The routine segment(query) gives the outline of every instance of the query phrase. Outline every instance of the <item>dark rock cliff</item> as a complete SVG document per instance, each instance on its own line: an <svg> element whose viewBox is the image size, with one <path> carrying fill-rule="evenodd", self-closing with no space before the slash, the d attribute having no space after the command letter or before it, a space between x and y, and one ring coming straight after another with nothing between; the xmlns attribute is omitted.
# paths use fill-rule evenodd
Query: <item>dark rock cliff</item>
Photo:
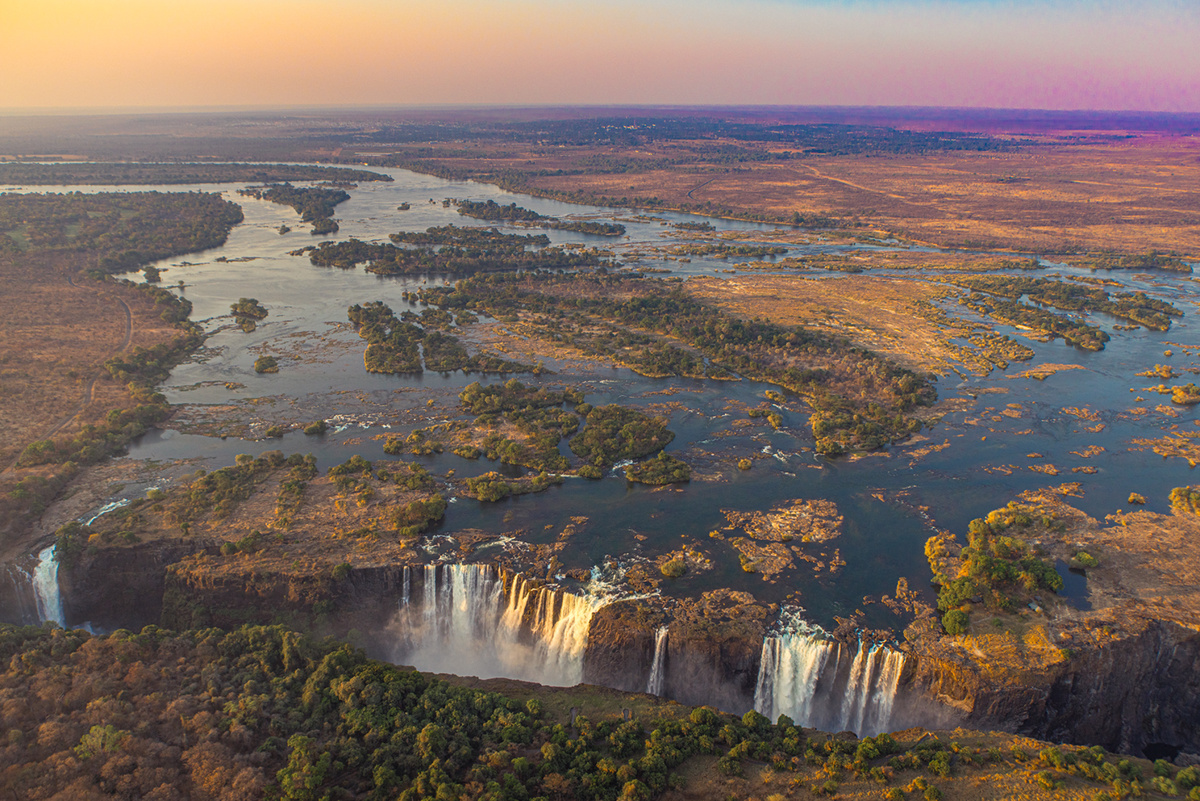
<svg viewBox="0 0 1200 801"><path fill-rule="evenodd" d="M922 696L959 709L972 727L1014 731L1045 739L1080 744L1097 744L1115 752L1142 754L1149 747L1200 753L1200 632L1173 622L1131 619L1124 634L1103 647L1082 648L1067 661L1048 670L1023 675L1020 681L990 679L977 664L918 653L901 681L910 695Z"/></svg>
<svg viewBox="0 0 1200 801"><path fill-rule="evenodd" d="M645 692L653 661L656 631L664 621L664 614L641 601L619 601L601 608L593 616L589 626L587 647L584 658L583 681L629 692Z"/></svg>
<svg viewBox="0 0 1200 801"><path fill-rule="evenodd" d="M741 713L752 708L763 639L773 608L757 603L749 594L719 589L696 599L680 600L674 608L668 630L664 695L685 704L707 705ZM654 637L661 620L640 610L638 603L617 603L599 610L590 627L584 666L584 680L628 690L644 691L653 658Z"/></svg>
<svg viewBox="0 0 1200 801"><path fill-rule="evenodd" d="M110 630L120 628L137 630L147 625L160 623L167 567L188 555L217 548L215 544L204 542L155 542L117 548L105 548L84 552L72 564L60 566L58 577L65 621L69 624L90 623L98 628Z"/></svg>

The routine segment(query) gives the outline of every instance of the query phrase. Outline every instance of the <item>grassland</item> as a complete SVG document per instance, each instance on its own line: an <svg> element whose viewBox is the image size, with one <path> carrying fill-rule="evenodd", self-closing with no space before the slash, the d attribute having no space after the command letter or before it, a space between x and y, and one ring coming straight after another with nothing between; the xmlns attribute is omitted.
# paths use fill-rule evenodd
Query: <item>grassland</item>
<svg viewBox="0 0 1200 801"><path fill-rule="evenodd" d="M220 244L241 215L239 208L211 195L170 196L152 192L125 195L63 196L0 196L0 274L0 394L7 412L0 420L0 472L6 514L0 532L37 515L72 469L49 463L16 468L17 456L35 441L68 441L90 425L103 427L111 410L132 409L150 398L138 395L130 384L139 379L127 375L117 381L104 364L115 356L142 354L180 339L179 315L188 313L158 290L105 279L108 270L128 269L143 261ZM110 236L114 225L121 235Z"/></svg>
<svg viewBox="0 0 1200 801"><path fill-rule="evenodd" d="M1155 134L1076 138L1065 134L1028 140L1010 151L949 151L914 154L818 154L764 141L679 140L641 143L633 150L588 143L547 147L481 140L466 152L459 145L432 143L391 152L385 160L420 170L501 183L508 188L583 202L631 204L654 209L676 209L782 222L824 220L823 225L898 235L910 241L957 247L1048 253L1146 253L1159 250L1200 258L1200 144L1193 138ZM735 146L744 153L736 163L713 155L722 145ZM611 169L614 159L622 160L622 170Z"/></svg>

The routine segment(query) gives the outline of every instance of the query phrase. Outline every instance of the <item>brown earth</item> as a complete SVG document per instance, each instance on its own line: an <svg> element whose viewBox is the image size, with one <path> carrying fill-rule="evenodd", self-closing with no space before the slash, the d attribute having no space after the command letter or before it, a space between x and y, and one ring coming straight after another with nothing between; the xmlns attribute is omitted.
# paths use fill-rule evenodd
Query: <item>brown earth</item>
<svg viewBox="0 0 1200 801"><path fill-rule="evenodd" d="M904 366L921 370L945 369L945 365L957 360L955 352L949 348L942 327L917 314L916 302L936 299L947 294L944 287L916 280L856 275L852 277L820 277L740 275L724 279L698 277L689 280L686 285L693 294L730 312L743 317L765 317L778 324L803 326L843 336L860 345L888 356Z"/></svg>
<svg viewBox="0 0 1200 801"><path fill-rule="evenodd" d="M1014 152L948 152L913 155L802 155L800 162L744 161L733 167L707 157L714 145L730 145L756 153L782 152L779 146L756 142L676 141L643 145L636 151L591 145L549 148L481 142L465 153L458 143L420 145L420 165L453 170L484 180L499 172L530 190L618 198L658 197L665 207L702 207L707 203L754 215L821 215L859 222L871 229L944 246L1011 249L1028 252L1173 251L1195 257L1200 252L1200 144L1194 137L1142 133L1123 138L1082 142L1067 135L1045 137ZM645 165L641 171L589 174L589 165L616 158ZM558 170L584 174L544 174ZM674 161L663 168L662 157Z"/></svg>
<svg viewBox="0 0 1200 801"><path fill-rule="evenodd" d="M161 319L152 302L132 288L100 283L76 275L71 255L55 254L50 256L0 261L0 393L6 413L0 418L0 466L7 471L27 444L61 431L69 433L85 422L96 422L111 408L132 404L124 386L110 379L102 367L105 360L136 346L147 347L172 340L178 331Z"/></svg>
<svg viewBox="0 0 1200 801"><path fill-rule="evenodd" d="M976 724L1016 727L1048 736L1103 743L1110 749L1139 749L1153 741L1174 742L1194 750L1197 735L1194 714L1200 706L1200 686L1190 665L1200 646L1200 518L1190 514L1114 513L1103 524L1068 505L1067 498L1080 492L1078 483L1024 493L1020 499L1039 515L1051 515L1062 527L1036 527L1027 541L1051 558L1070 563L1082 551L1099 561L1087 570L1086 604L1045 592L1035 594L1033 602L1007 613L966 604L970 612L969 630L961 636L947 636L928 612L905 633L911 650L921 657L912 683L967 713Z"/></svg>

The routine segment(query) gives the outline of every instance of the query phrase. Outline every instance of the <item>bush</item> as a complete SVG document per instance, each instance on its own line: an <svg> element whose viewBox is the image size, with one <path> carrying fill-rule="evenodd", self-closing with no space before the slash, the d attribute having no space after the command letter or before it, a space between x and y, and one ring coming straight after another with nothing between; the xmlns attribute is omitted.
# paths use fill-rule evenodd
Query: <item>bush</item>
<svg viewBox="0 0 1200 801"><path fill-rule="evenodd" d="M664 485L674 483L684 483L690 481L691 474L690 467L684 462L669 455L664 452L660 452L657 457L638 464L632 465L626 468L625 473L627 480L650 485Z"/></svg>
<svg viewBox="0 0 1200 801"><path fill-rule="evenodd" d="M954 636L960 635L967 632L969 625L969 615L964 611L957 609L953 609L946 612L942 618L942 625L947 634Z"/></svg>
<svg viewBox="0 0 1200 801"><path fill-rule="evenodd" d="M326 433L328 429L328 424L323 420L318 420L305 426L303 430L304 434L309 435L320 435Z"/></svg>
<svg viewBox="0 0 1200 801"><path fill-rule="evenodd" d="M661 565L660 570L663 576L674 579L683 576L687 571L687 565L682 559L674 558L667 561Z"/></svg>
<svg viewBox="0 0 1200 801"><path fill-rule="evenodd" d="M279 373L278 361L273 357L269 356L262 356L255 360L253 367L256 373L262 374L265 373Z"/></svg>

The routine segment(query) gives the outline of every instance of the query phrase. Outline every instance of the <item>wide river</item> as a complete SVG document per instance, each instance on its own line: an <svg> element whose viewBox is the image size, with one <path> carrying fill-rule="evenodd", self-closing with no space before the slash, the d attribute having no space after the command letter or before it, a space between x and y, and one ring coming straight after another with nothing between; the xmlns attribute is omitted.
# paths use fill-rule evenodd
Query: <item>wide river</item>
<svg viewBox="0 0 1200 801"><path fill-rule="evenodd" d="M964 534L968 521L1010 501L1025 490L1078 480L1084 494L1071 502L1099 519L1124 507L1131 491L1145 495L1147 509L1167 512L1169 489L1194 481L1187 462L1133 447L1133 439L1159 437L1171 429L1195 430L1196 410L1170 406L1169 396L1133 391L1159 383L1134 374L1166 360L1190 380L1200 342L1191 277L1112 273L1103 276L1169 301L1186 312L1167 332L1114 330L1119 319L1092 318L1113 336L1103 352L1084 352L1062 343L1019 340L1036 350L1036 359L981 378L942 377L937 384L940 397L968 399L925 433L927 440L858 459L816 457L804 413L792 409L782 430L732 428L731 399L756 406L769 386L748 381L726 382L647 378L608 365L520 380L548 385L579 384L592 404L625 402L668 415L677 437L668 450L697 460L702 474L719 477L663 492L627 483L619 471L601 481L570 480L544 493L487 505L464 497L453 501L440 530L522 531L528 541L550 541L575 516L590 517L585 536L575 537L563 561L566 568L632 560L699 539L714 561L713 571L672 582L670 591L687 595L719 585L745 590L769 602L791 598L817 624L865 607L868 622L894 628L900 621L862 599L892 592L902 577L914 588L928 588L929 570L921 547L935 527ZM193 420L232 405L246 419L330 420L334 429L321 439L291 432L281 440L206 436L169 429L146 434L123 458L142 460L204 459L209 469L231 464L238 453L314 452L324 469L357 453L369 459L384 458L378 434L407 432L430 399L451 413L454 394L480 375L427 373L417 378L367 374L362 365L362 343L346 324L346 307L376 299L405 310L401 293L442 279L381 277L359 270L322 269L289 252L317 241L290 208L237 195L238 185L189 186L20 188L16 191L215 191L242 205L246 217L220 249L161 262L164 287L183 281L196 320L212 333L200 355L175 369L162 391ZM704 218L663 212L648 220L626 210L571 205L503 192L489 185L453 182L393 169L394 183L362 183L335 212L342 230L332 238L386 241L389 233L447 224L480 225L441 203L444 198L509 201L545 214L622 221L628 232L621 240L548 230L554 244L579 242L623 252L689 241L667 224ZM833 500L846 521L843 536L811 553L839 551L846 566L836 575L799 571L774 584L742 570L733 548L706 535L725 524L724 510L763 511L796 498ZM726 277L734 261L693 257L689 263L650 254L635 264L677 275ZM269 317L248 335L231 324L228 308L240 297L255 297L270 310ZM432 472L479 473L497 466L446 455L423 458ZM789 247L789 255L887 248L814 238L813 243ZM711 224L748 242L772 227L713 219ZM1042 363L1079 365L1041 381L1014 375ZM278 355L280 373L259 376L251 366L262 353ZM732 467L742 455L762 455L746 473ZM1081 597L1084 580L1071 576L1065 592ZM947 446L917 459L914 449L944 442ZM1028 469L1037 464L1054 464L1058 477ZM144 493L146 486L126 486L122 497ZM1062 275L1091 273L1053 266ZM1096 467L1096 473L1072 473L1074 467Z"/></svg>

